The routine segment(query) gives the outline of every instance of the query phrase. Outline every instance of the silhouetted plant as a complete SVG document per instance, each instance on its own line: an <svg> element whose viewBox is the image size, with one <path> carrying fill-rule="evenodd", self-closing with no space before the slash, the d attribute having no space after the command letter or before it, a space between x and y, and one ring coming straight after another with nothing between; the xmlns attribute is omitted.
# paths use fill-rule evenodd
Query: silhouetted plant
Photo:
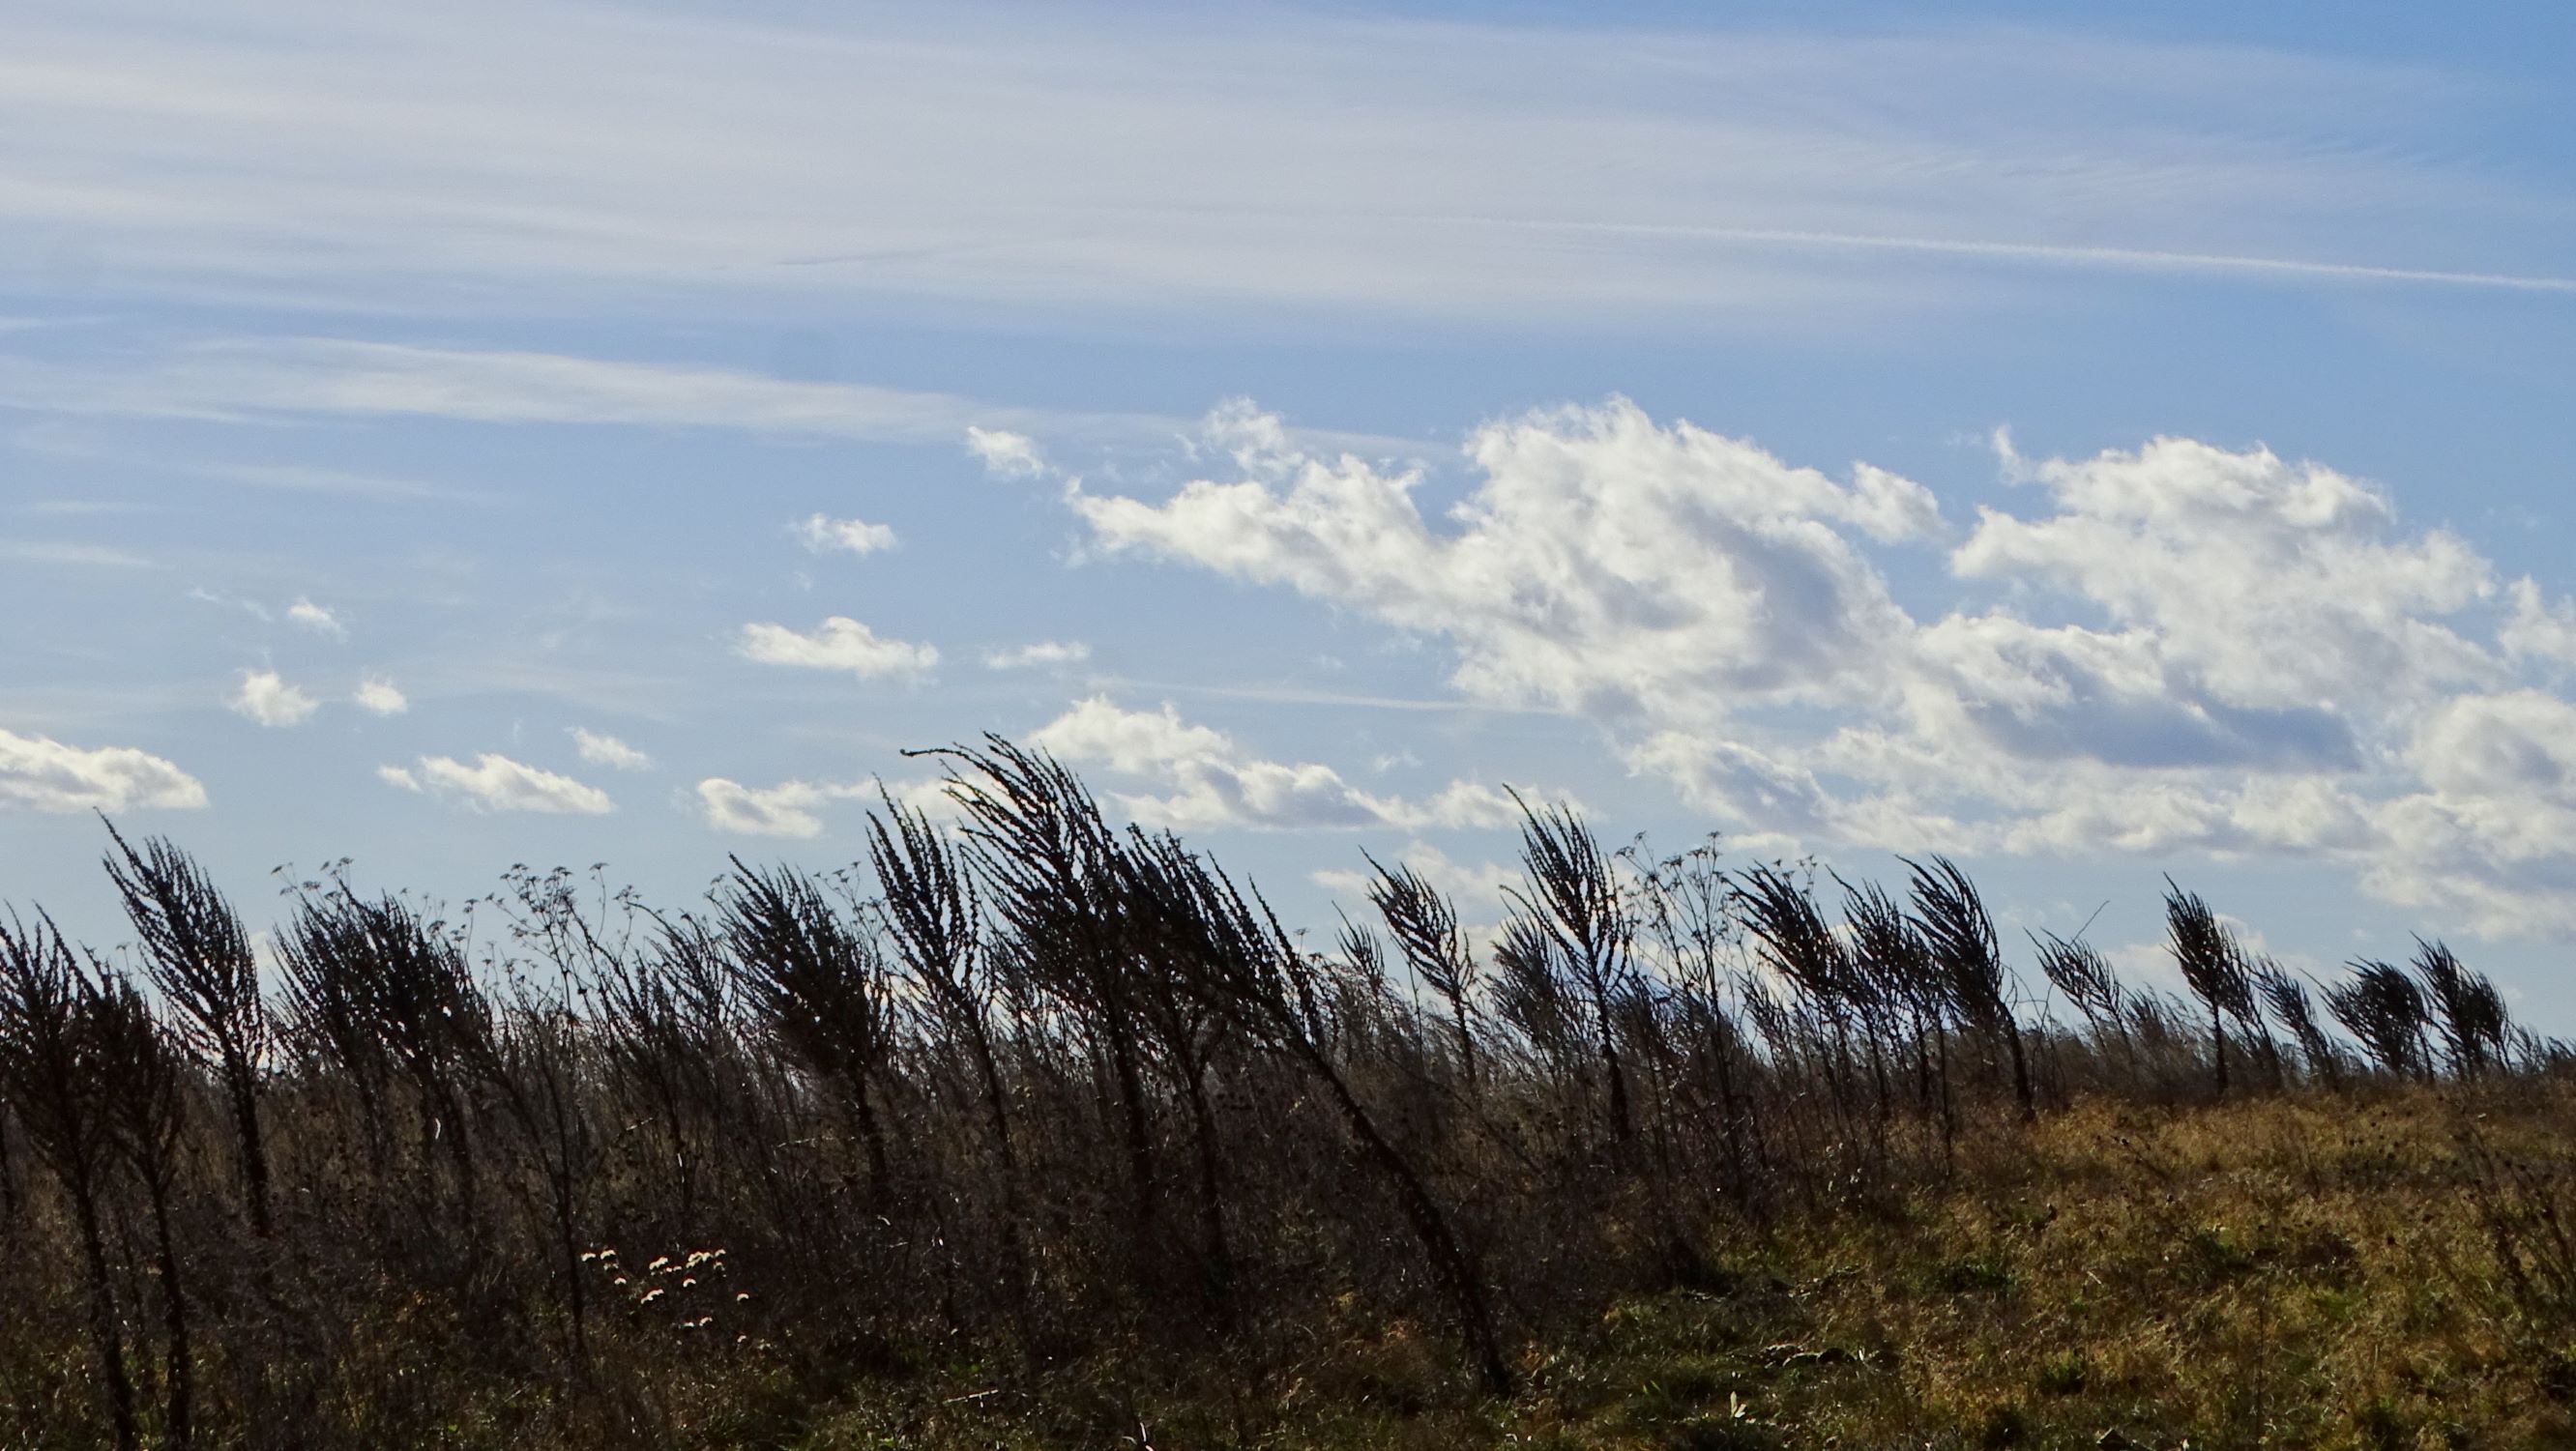
<svg viewBox="0 0 2576 1451"><path fill-rule="evenodd" d="M1956 980L1936 963L1929 943L1901 903L1883 887L1872 883L1846 887L1845 915L1855 967L1903 1017L1915 1060L1917 1104L1928 1112L1937 1109L1946 1159L1954 1145L1956 1125L1949 1073L1948 1042L1950 1027L1959 1015Z"/></svg>
<svg viewBox="0 0 2576 1451"><path fill-rule="evenodd" d="M2188 988L2201 1000L2210 1018L2216 1094L2224 1098L2229 1086L2226 1022L2232 1018L2241 1024L2257 1023L2256 1035L2268 1043L2268 1037L2260 1034L2252 976L2245 953L2233 934L2202 899L2166 879L2167 945Z"/></svg>
<svg viewBox="0 0 2576 1451"><path fill-rule="evenodd" d="M472 1084L496 1078L499 1064L491 1009L459 944L442 925L424 918L407 902L392 893L370 900L338 880L300 892L298 908L280 951L296 1021L323 1053L357 1083L382 1154L384 1091L395 1072L407 1082L419 1114L423 1172L443 1142L451 1172L454 1212L471 1239L479 1230L478 1160L474 1151L469 1095Z"/></svg>
<svg viewBox="0 0 2576 1451"><path fill-rule="evenodd" d="M1851 1057L1851 1042L1856 1026L1869 1046L1882 1110L1887 1102L1885 1076L1879 1058L1878 984L1863 972L1843 938L1831 928L1805 887L1774 866L1756 866L1737 874L1738 912L1764 963L1817 1008L1830 1026L1833 1040L1825 1065L1837 1112L1848 1115L1848 1093L1842 1077Z"/></svg>
<svg viewBox="0 0 2576 1451"><path fill-rule="evenodd" d="M1541 1058L1576 1083L1590 1085L1576 993L1563 966L1562 950L1548 932L1526 912L1507 914L1490 954L1495 970L1494 991L1497 1014L1539 1052Z"/></svg>
<svg viewBox="0 0 2576 1451"><path fill-rule="evenodd" d="M1684 852L1640 867L1637 883L1643 906L1641 927L1659 951L1666 998L1685 1043L1683 1081L1689 1099L1702 1108L1713 1100L1724 1161L1721 1192L1741 1198L1749 1197L1759 1147L1748 1082L1755 1068L1750 1047L1728 1000L1734 989L1743 932L1734 910L1736 893L1730 876L1720 864L1721 850L1714 836ZM1685 1113L1684 1125L1705 1115Z"/></svg>
<svg viewBox="0 0 2576 1451"><path fill-rule="evenodd" d="M1188 958L1208 999L1255 1044L1298 1061L1325 1086L1367 1158L1391 1184L1419 1243L1450 1293L1486 1386L1497 1393L1509 1391L1515 1379L1504 1359L1481 1272L1420 1173L1380 1128L1324 1047L1318 1032L1318 965L1300 952L1258 898L1247 899L1222 872L1165 838L1157 881L1175 905L1175 917L1195 922L1204 933L1199 949Z"/></svg>
<svg viewBox="0 0 2576 1451"><path fill-rule="evenodd" d="M2413 962L2432 1026L2437 1030L2453 1076L2468 1082L2487 1074L2504 1052L2512 1027L2501 995L2487 978L2465 967L2451 950L2441 942L2419 940Z"/></svg>
<svg viewBox="0 0 2576 1451"><path fill-rule="evenodd" d="M109 1142L145 1190L151 1222L165 1337L163 1437L170 1446L187 1447L193 1440L194 1360L187 1295L171 1216L179 1173L186 1079L177 1048L131 981L120 974L98 968L82 987L81 1013L97 1054L96 1092L101 1096Z"/></svg>
<svg viewBox="0 0 2576 1451"><path fill-rule="evenodd" d="M2424 1039L2426 1008L2419 989L2403 970L2382 961L2359 960L2351 964L2351 979L2327 987L2324 994L2331 1015L2359 1041L2382 1070L2398 1077L2429 1076Z"/></svg>
<svg viewBox="0 0 2576 1451"><path fill-rule="evenodd" d="M2036 1115L2036 1102L2019 1024L2007 994L2008 979L1990 916L1971 879L1947 857L1935 855L1922 864L1907 860L1912 876L1913 923L1927 945L1932 966L1947 981L1950 998L1968 1025L2004 1043L2009 1055L2016 1103L2025 1120Z"/></svg>
<svg viewBox="0 0 2576 1451"><path fill-rule="evenodd" d="M2062 994L2095 1032L2126 1033L2123 1018L2123 993L2112 965L2095 947L2079 938L2070 940L2051 933L2034 932L2030 936L2044 977Z"/></svg>
<svg viewBox="0 0 2576 1451"><path fill-rule="evenodd" d="M270 1232L269 1170L258 1110L261 1064L271 1039L256 957L241 919L196 862L166 839L149 839L139 853L109 824L116 850L105 863L139 939L146 972L158 991L177 1013L173 1026L185 1047L218 1074L232 1119L246 1201L255 1230L264 1237Z"/></svg>
<svg viewBox="0 0 2576 1451"><path fill-rule="evenodd" d="M876 946L841 917L809 878L787 867L762 872L736 860L724 905L724 940L766 1028L799 1063L841 1095L859 1133L866 1154L870 1204L882 1213L891 1189L890 1151L879 1111L877 1080L891 1051L890 977Z"/></svg>
<svg viewBox="0 0 2576 1451"><path fill-rule="evenodd" d="M70 945L43 915L31 925L14 915L0 930L0 1083L36 1156L53 1173L71 1204L85 1268L92 1342L115 1443L123 1451L139 1445L139 1431L108 1255L102 1199L116 1132L114 1113L119 1088L109 1078L115 1064L91 1003L94 986Z"/></svg>
<svg viewBox="0 0 2576 1451"><path fill-rule="evenodd" d="M1151 1249L1156 1221L1156 1157L1152 1107L1139 1054L1139 1012L1127 971L1110 862L1116 845L1086 787L1057 762L990 735L982 748L952 747L933 753L948 762L946 788L966 815L965 830L999 925L1009 973L1074 1021L1085 1040L1105 1058L1111 1074L1124 1153L1134 1243L1141 1255Z"/></svg>
<svg viewBox="0 0 2576 1451"><path fill-rule="evenodd" d="M2323 1079L2331 1088L2342 1088L2341 1057L2317 1021L2308 988L2269 957L2255 959L2251 969L2255 988L2274 1018L2286 1028L2299 1046L2309 1076Z"/></svg>
<svg viewBox="0 0 2576 1451"><path fill-rule="evenodd" d="M1461 1065L1471 1092L1476 1084L1477 1065L1471 1002L1477 980L1477 963L1452 903L1409 865L1388 866L1368 856L1373 875L1368 889L1371 902L1385 922L1410 970L1436 993L1449 1010Z"/></svg>
<svg viewBox="0 0 2576 1451"><path fill-rule="evenodd" d="M1615 1143L1625 1146L1635 1135L1630 1088L1613 1021L1613 1004L1633 987L1636 969L1632 951L1634 930L1609 856L1573 810L1562 805L1535 807L1515 796L1523 815L1520 827L1524 884L1511 892L1530 922L1549 939L1555 951L1549 960L1561 966L1590 1013L1607 1084L1606 1109Z"/></svg>
<svg viewBox="0 0 2576 1451"><path fill-rule="evenodd" d="M2513 1026L2493 985L2429 942L2406 969L2367 961L2322 994L2243 946L2196 897L2167 902L2177 961L2203 964L2191 999L2127 987L2083 938L2031 934L2037 967L2081 1023L2027 1014L1976 886L1946 858L1914 862L1899 891L1799 864L1730 868L1713 840L1668 857L1605 851L1570 810L1523 807L1523 878L1491 940L1476 941L1424 873L1369 858L1368 905L1310 944L1178 835L1113 823L1075 776L1045 754L994 738L942 752L956 825L881 790L861 862L839 872L734 864L696 911L656 912L603 877L518 867L452 925L412 899L352 890L344 862L291 889L275 939L283 994L265 1004L248 932L198 865L166 841L114 837L107 867L136 934L131 979L36 920L0 931L0 1138L34 1148L30 1193L8 1213L36 1329L72 1342L95 1415L49 1400L65 1439L379 1445L446 1422L442 1391L523 1407L558 1441L811 1438L811 1410L856 1384L970 1373L1005 1396L1048 1386L1099 1343L1246 1381L1302 1373L1320 1327L1420 1317L1455 1328L1478 1384L1510 1385L1525 1337L1551 1346L1619 1294L1727 1285L1726 1241L1780 1243L1783 1214L1852 1203L1903 1216L1939 1180L1980 1193L2092 1131L2024 1136L2005 1118L2003 1079L2023 1119L2072 1096L2161 1104L2292 1040L2312 1086L2359 1076L2357 1052L2390 1076L2483 1079L2482 1106L2568 1070L2567 1050ZM2559 1302L2546 1205L2498 1169L2480 1221L2503 1229L2489 1292ZM713 1385L760 1387L740 1424L683 1400ZM1767 1290L1723 1310L1769 1315Z"/></svg>

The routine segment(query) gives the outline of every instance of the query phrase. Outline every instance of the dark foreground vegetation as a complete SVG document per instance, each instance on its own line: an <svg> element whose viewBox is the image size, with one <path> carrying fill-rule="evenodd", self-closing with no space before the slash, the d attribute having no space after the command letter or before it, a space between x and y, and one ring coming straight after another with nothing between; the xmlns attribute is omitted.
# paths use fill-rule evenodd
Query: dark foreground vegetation
<svg viewBox="0 0 2576 1451"><path fill-rule="evenodd" d="M2542 1446L2576 1439L2576 1080L2563 1049L2515 1028L2494 988L2435 943L2315 986L2250 952L2197 896L2168 890L2169 945L2190 997L2140 992L2081 939L2003 943L1969 879L1937 857L1888 888L1785 866L1608 850L1570 813L1533 807L1523 823L1525 879L1496 941L1472 944L1441 894L1402 867L1377 870L1368 911L1319 940L1284 931L1254 890L1168 836L1112 828L1062 769L998 740L949 753L954 826L884 802L864 862L830 877L738 864L699 912L664 913L572 874L527 872L455 918L331 873L289 891L266 977L237 911L175 846L102 836L133 942L98 956L30 912L0 926L1 1446L1600 1446Z"/></svg>

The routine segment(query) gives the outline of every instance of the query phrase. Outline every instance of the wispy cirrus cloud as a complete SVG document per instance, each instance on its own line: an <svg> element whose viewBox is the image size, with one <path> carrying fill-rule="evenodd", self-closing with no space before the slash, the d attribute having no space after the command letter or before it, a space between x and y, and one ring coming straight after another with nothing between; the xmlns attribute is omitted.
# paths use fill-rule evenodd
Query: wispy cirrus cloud
<svg viewBox="0 0 2576 1451"><path fill-rule="evenodd" d="M157 568L156 562L147 556L128 549L82 541L0 538L0 559L27 566L75 569L142 570Z"/></svg>
<svg viewBox="0 0 2576 1451"><path fill-rule="evenodd" d="M335 639L347 639L348 630L336 611L299 595L287 608L285 616L288 621L310 631Z"/></svg>
<svg viewBox="0 0 2576 1451"><path fill-rule="evenodd" d="M395 306L454 290L578 294L596 307L664 306L673 288L781 309L903 298L945 308L1187 312L1209 307L1702 326L1722 317L1862 317L1977 298L1945 277L2075 267L2332 285L2567 288L2546 263L2567 204L2501 166L2479 173L2439 145L2445 116L2475 107L2473 88L2422 68L2031 29L1910 27L1873 35L1469 24L1277 10L1218 18L1083 5L1023 13L1000 28L944 5L880 4L851 15L741 21L715 10L478 4L428 14L236 0L219 27L169 0L100 9L56 1L17 17L0 116L42 182L0 192L0 225L118 258L122 286L206 295L308 292Z"/></svg>
<svg viewBox="0 0 2576 1451"><path fill-rule="evenodd" d="M546 352L330 338L251 336L200 340L104 357L44 357L0 352L0 407L43 413L238 423L294 418L432 419L452 422L705 429L854 441L945 445L976 432L1035 449L1021 429L1071 443L1160 445L1195 428L1192 419L1146 412L1051 409L984 401L945 392L787 378L739 368ZM171 458L140 461L254 488L396 502L494 505L505 501L495 493L347 469L276 463L214 463ZM1420 442L1375 434L1299 430L1303 445L1390 457L1419 451ZM998 467L1017 474L1020 455L1006 446Z"/></svg>
<svg viewBox="0 0 2576 1451"><path fill-rule="evenodd" d="M1083 664L1091 658L1091 650L1087 643L1077 641L1040 641L1020 646L987 650L981 659L988 669L999 671L1064 668Z"/></svg>

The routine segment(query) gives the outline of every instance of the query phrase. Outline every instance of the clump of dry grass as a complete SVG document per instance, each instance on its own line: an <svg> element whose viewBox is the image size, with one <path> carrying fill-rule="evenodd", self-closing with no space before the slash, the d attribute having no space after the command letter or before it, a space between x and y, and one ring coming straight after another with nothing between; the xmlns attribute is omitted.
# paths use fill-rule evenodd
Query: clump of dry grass
<svg viewBox="0 0 2576 1451"><path fill-rule="evenodd" d="M133 923L150 994L37 919L0 930L0 1208L15 1253L1 1262L0 1443L15 1445L1481 1445L2392 1445L2558 1437L2576 1380L2576 1186L2563 1051L2511 1025L2492 986L2437 942L2309 993L2178 886L2166 906L2192 1005L2126 986L2081 938L2034 937L2036 975L2077 1021L2036 1003L1965 871L1933 857L1895 890L1792 864L1610 850L1568 809L1525 806L1524 877L1499 941L1478 945L1422 876L1378 866L1366 906L1323 950L1283 927L1257 890L1174 836L1112 824L1077 778L1043 755L992 739L944 752L959 828L881 800L863 863L829 874L739 863L698 909L665 912L572 873L514 869L495 895L455 911L354 887L344 866L292 889L277 999L262 994L244 921L176 845L110 837L111 882Z"/></svg>

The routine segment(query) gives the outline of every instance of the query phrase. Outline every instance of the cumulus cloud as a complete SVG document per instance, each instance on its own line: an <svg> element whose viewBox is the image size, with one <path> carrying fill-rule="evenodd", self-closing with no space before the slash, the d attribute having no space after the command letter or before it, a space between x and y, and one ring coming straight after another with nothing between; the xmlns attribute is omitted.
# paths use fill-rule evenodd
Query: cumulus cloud
<svg viewBox="0 0 2576 1451"><path fill-rule="evenodd" d="M391 680L381 677L368 677L353 691L352 704L379 716L391 716L405 713L409 707L408 697Z"/></svg>
<svg viewBox="0 0 2576 1451"><path fill-rule="evenodd" d="M1886 540L1927 537L1940 522L1928 490L1873 468L1844 483L1784 463L1756 446L1689 426L1659 427L1633 405L1617 399L1599 408L1557 410L1479 429L1466 450L1483 481L1439 529L1417 507L1418 472L1389 473L1358 458L1314 459L1228 418L1229 454L1280 481L1193 482L1162 504L1074 491L1069 499L1104 549L1185 561L1366 613L1409 632L1445 637L1457 652L1456 685L1479 699L1631 719L1655 711L1864 694L1885 678L1886 646L1910 625L1876 571L1838 525Z"/></svg>
<svg viewBox="0 0 2576 1451"><path fill-rule="evenodd" d="M889 526L856 518L835 519L818 512L796 525L796 533L810 551L820 552L836 550L861 555L892 549L898 544L895 531Z"/></svg>
<svg viewBox="0 0 2576 1451"><path fill-rule="evenodd" d="M954 822L962 814L945 778L934 776L886 782L874 778L863 782L793 779L758 788L725 777L710 777L699 781L694 792L704 820L715 830L734 834L806 839L822 834L826 826L821 809L835 803L853 801L876 802L882 790L901 806L924 813L936 821Z"/></svg>
<svg viewBox="0 0 2576 1451"><path fill-rule="evenodd" d="M1509 907L1508 890L1521 882L1522 870L1518 865L1490 859L1474 862L1458 861L1428 842L1413 840L1391 856L1378 859L1407 867L1458 906L1475 940L1490 940L1492 925L1500 922ZM1335 896L1355 916L1367 900L1373 872L1338 868L1313 871L1308 878Z"/></svg>
<svg viewBox="0 0 2576 1451"><path fill-rule="evenodd" d="M716 830L737 834L809 839L821 833L824 823L813 810L831 795L825 788L803 781L789 781L765 788L753 788L719 776L700 781L696 789L708 824Z"/></svg>
<svg viewBox="0 0 2576 1451"><path fill-rule="evenodd" d="M1046 471L1046 462L1037 443L1026 435L1006 430L969 426L965 433L966 448L996 477L1021 479L1038 477Z"/></svg>
<svg viewBox="0 0 2576 1451"><path fill-rule="evenodd" d="M287 608L286 617L289 621L308 630L336 639L345 639L348 632L336 612L305 597L299 597Z"/></svg>
<svg viewBox="0 0 2576 1451"><path fill-rule="evenodd" d="M864 679L928 672L940 657L932 645L882 638L861 622L844 616L827 617L812 633L801 633L773 622L744 625L737 649L746 658L762 663L847 672Z"/></svg>
<svg viewBox="0 0 2576 1451"><path fill-rule="evenodd" d="M986 668L998 671L1037 668L1056 668L1081 664L1090 658L1090 646L1081 642L1044 641L1013 648L988 650L982 658Z"/></svg>
<svg viewBox="0 0 2576 1451"><path fill-rule="evenodd" d="M2491 566L2462 540L2444 530L2402 533L2392 503L2377 489L2317 464L2288 462L2262 447L2236 453L2192 440L2166 438L2135 451L2036 464L2028 472L2049 494L2053 513L2028 520L1988 509L1951 563L1961 577L2024 582L2100 608L2116 632L2137 639L2213 698L2252 708L2336 705L2358 689L2414 694L2494 679L2490 654L2439 623L2495 591Z"/></svg>
<svg viewBox="0 0 2576 1451"><path fill-rule="evenodd" d="M26 736L0 728L0 808L46 812L119 811L135 808L195 809L208 804L202 783L168 760L133 747L76 747L42 736Z"/></svg>
<svg viewBox="0 0 2576 1451"><path fill-rule="evenodd" d="M1148 824L1188 830L1235 826L1261 828L1495 826L1515 820L1518 811L1502 788L1465 780L1451 783L1431 798L1419 801L1361 791L1328 766L1312 763L1284 763L1260 758L1220 731L1184 721L1168 703L1155 711L1129 710L1100 695L1083 700L1030 735L1030 742L1071 764L1095 766L1148 783L1151 790L1114 798L1131 815Z"/></svg>
<svg viewBox="0 0 2576 1451"><path fill-rule="evenodd" d="M304 690L287 682L274 670L243 671L238 686L228 702L232 710L264 727L279 728L298 725L313 715L318 708L318 701Z"/></svg>
<svg viewBox="0 0 2576 1451"><path fill-rule="evenodd" d="M638 771L650 769L653 763L647 754L614 736L595 732L579 727L571 727L568 732L574 739L577 753L584 762L619 770Z"/></svg>
<svg viewBox="0 0 2576 1451"><path fill-rule="evenodd" d="M611 812L615 806L605 792L569 777L537 768L496 753L481 753L470 766L448 757L421 757L413 767L385 766L378 769L380 779L399 788L439 797L479 812L516 812L595 815Z"/></svg>
<svg viewBox="0 0 2576 1451"><path fill-rule="evenodd" d="M2411 905L2468 905L2481 927L2496 933L2563 933L2576 927L2576 705L2538 689L2451 699L2427 714L2403 753L2419 788L2376 806L2372 818L2387 847L2371 861L2368 883L2380 896Z"/></svg>
<svg viewBox="0 0 2576 1451"><path fill-rule="evenodd" d="M2510 590L2511 615L2499 632L2499 642L2510 657L2518 661L2534 660L2561 667L2576 665L2576 600L2548 600L2536 582L2527 577L2515 581Z"/></svg>
<svg viewBox="0 0 2576 1451"><path fill-rule="evenodd" d="M1954 533L1927 489L1864 463L1834 478L1686 423L1660 424L1619 400L1498 421L1470 435L1464 497L1436 516L1421 505L1425 474L1302 452L1276 419L1233 405L1211 418L1190 456L1220 469L1157 499L1067 490L1099 553L1160 558L1291 591L1444 650L1459 694L1482 705L1551 707L1591 718L1631 767L1762 844L2039 853L2267 854L2342 863L2383 900L2464 908L2485 931L2576 930L2575 707L2548 688L2576 659L2576 605L2525 579L2501 586L2489 561L2453 532L2407 524L2385 490L2319 463L2171 437L2079 459L2024 459L1998 438L2003 476L2023 492ZM1308 814L1364 814L1329 771L1256 763L1169 720L1121 723L1132 743L1161 736L1169 815L1217 819L1249 802L1292 802ZM1897 602L1884 569L1903 550L1946 564L1956 586L1945 609L1921 616Z"/></svg>

